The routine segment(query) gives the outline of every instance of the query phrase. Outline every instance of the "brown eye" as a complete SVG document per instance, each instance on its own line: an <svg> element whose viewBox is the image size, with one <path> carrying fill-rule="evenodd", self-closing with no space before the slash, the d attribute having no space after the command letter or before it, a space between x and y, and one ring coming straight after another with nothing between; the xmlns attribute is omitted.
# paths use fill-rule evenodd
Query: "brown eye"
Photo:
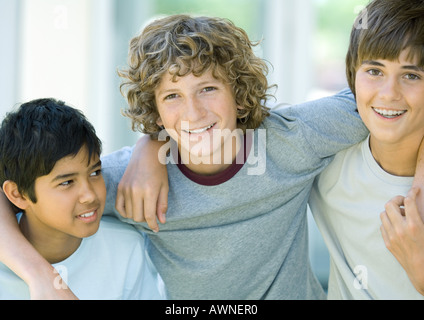
<svg viewBox="0 0 424 320"><path fill-rule="evenodd" d="M207 87L202 90L204 92L208 92L217 90L217 88L213 87Z"/></svg>
<svg viewBox="0 0 424 320"><path fill-rule="evenodd" d="M176 94L171 94L167 96L163 99L165 100L169 100L177 98L179 96Z"/></svg>
<svg viewBox="0 0 424 320"><path fill-rule="evenodd" d="M414 74L409 74L405 75L405 78L408 80L419 80L422 78L418 75Z"/></svg>
<svg viewBox="0 0 424 320"><path fill-rule="evenodd" d="M367 73L371 75L372 76L378 76L382 75L382 72L380 70L376 69L371 69L367 70Z"/></svg>
<svg viewBox="0 0 424 320"><path fill-rule="evenodd" d="M59 186L64 187L70 186L73 182L73 180L69 180L65 181L59 184Z"/></svg>

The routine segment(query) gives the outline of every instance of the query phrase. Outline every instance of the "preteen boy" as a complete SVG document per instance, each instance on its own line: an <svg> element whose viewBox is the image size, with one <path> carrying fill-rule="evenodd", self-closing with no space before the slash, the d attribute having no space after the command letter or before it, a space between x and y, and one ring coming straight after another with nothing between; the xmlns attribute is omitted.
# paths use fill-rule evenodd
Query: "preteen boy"
<svg viewBox="0 0 424 320"><path fill-rule="evenodd" d="M135 229L111 217L101 219L106 201L106 190L101 171L101 143L91 125L79 111L53 99L41 99L22 104L17 111L8 113L0 127L0 183L5 194L12 204L23 212L17 216L22 233L34 247L57 271L57 277L54 285L60 289L70 285L75 295L81 299L160 299L163 293L159 290L159 278L145 250L145 240ZM30 299L30 292L26 283L4 265L0 263L0 299Z"/></svg>
<svg viewBox="0 0 424 320"><path fill-rule="evenodd" d="M357 114L353 95L349 92L297 106L270 111L264 107L267 96L266 65L252 53L252 45L244 31L223 19L177 15L154 21L131 41L129 69L120 73L126 80L125 86L130 107L127 114L132 118L134 126L153 136L158 136L164 126L166 134L177 147L171 154L167 166L170 188L166 223L157 234L145 224L136 223L137 227L148 235L151 240L149 251L173 299L325 299L324 293L309 265L306 208L313 180L331 161L335 153L366 138L368 132ZM125 148L102 159L107 189L109 195L105 212L112 211L117 187L131 157L132 148ZM136 157L148 150L155 150L152 158L156 158L157 144L144 146L145 138L136 148L133 164L148 171L155 169ZM2 245L2 256L15 261L15 267L21 270L28 261L10 258L12 250ZM132 204L125 201L126 210ZM231 161L225 159L229 153Z"/></svg>
<svg viewBox="0 0 424 320"><path fill-rule="evenodd" d="M423 273L424 261L423 246L420 252L399 263L386 247L380 229L381 223L379 213L384 210L387 198L407 194L411 187L424 130L424 0L374 0L365 9L368 21L368 29L353 29L347 59L347 72L349 84L356 97L359 114L370 132L369 137L363 142L337 154L335 159L317 179L311 195L310 205L318 226L322 233L330 253L331 263L328 295L329 299L423 299L424 289ZM409 218L415 220L410 229L404 229L407 234L413 229L424 231L423 223L416 209ZM401 263L415 264L415 268L403 270ZM402 219L400 214L392 216L396 220ZM388 223L383 214L383 222ZM420 246L418 241L414 246Z"/></svg>

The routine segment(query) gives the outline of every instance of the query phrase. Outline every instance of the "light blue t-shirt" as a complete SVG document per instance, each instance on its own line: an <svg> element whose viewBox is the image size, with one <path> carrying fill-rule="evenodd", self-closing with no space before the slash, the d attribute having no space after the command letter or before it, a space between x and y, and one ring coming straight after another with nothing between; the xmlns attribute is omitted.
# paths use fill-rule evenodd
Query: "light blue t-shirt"
<svg viewBox="0 0 424 320"><path fill-rule="evenodd" d="M123 299L130 300L166 299L166 294L162 282L146 251L146 244L149 239L144 239L142 235L130 226L123 223L112 217L103 217L98 230L93 236L83 239L79 247L72 255L62 262L53 265L59 276L54 284L60 288L67 285L80 300L119 300ZM17 300L30 299L29 290L25 282L0 262L0 300Z"/></svg>

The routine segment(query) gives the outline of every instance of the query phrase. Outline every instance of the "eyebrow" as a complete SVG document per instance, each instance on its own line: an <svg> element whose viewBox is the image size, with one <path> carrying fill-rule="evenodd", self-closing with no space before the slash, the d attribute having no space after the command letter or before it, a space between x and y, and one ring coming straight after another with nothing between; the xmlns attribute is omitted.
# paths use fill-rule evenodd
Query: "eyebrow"
<svg viewBox="0 0 424 320"><path fill-rule="evenodd" d="M410 70L418 72L424 72L424 69L420 67L413 65L409 65L411 66L406 66L402 67L403 69Z"/></svg>
<svg viewBox="0 0 424 320"><path fill-rule="evenodd" d="M216 86L220 83L222 83L217 79L209 79L211 80L207 80L194 84L198 87L202 87L207 85L212 86ZM157 95L160 96L171 93L176 93L180 91L176 88L169 88L171 89L167 89L158 91Z"/></svg>
<svg viewBox="0 0 424 320"><path fill-rule="evenodd" d="M77 175L79 173L69 173L65 174L59 175L54 178L53 178L51 182L54 182L62 180L68 179ZM98 167L101 167L101 160L98 161L98 162L89 168L89 171L93 170Z"/></svg>
<svg viewBox="0 0 424 320"><path fill-rule="evenodd" d="M361 65L370 65L384 67L384 64L381 63L373 60L364 60Z"/></svg>
<svg viewBox="0 0 424 320"><path fill-rule="evenodd" d="M424 69L415 65L404 65L406 66L402 66L402 69L415 71L418 72L424 72ZM377 61L371 60L366 60L362 62L362 65L371 65L381 67L385 67L385 65Z"/></svg>
<svg viewBox="0 0 424 320"><path fill-rule="evenodd" d="M178 91L177 89L168 89L164 90L158 91L157 95L160 96L166 95L167 94L174 93Z"/></svg>

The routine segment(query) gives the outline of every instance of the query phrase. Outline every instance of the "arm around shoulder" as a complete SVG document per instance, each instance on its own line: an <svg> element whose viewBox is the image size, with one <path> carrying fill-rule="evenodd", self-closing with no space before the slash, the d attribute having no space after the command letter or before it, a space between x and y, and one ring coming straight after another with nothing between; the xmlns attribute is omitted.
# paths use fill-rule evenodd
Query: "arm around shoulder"
<svg viewBox="0 0 424 320"><path fill-rule="evenodd" d="M116 199L116 210L125 218L130 218L137 222L142 222L146 221L151 229L157 232L159 229L157 219L162 223L166 222L165 214L167 209L168 183L168 176L165 163L164 154L163 150L166 142L153 140L147 135L140 138L134 149L128 166L119 184Z"/></svg>
<svg viewBox="0 0 424 320"><path fill-rule="evenodd" d="M30 291L31 299L77 299L69 288L55 288L54 284L57 280L59 276L52 266L41 256L23 235L20 230L15 214L6 197L1 191L0 194L0 219L3 223L0 223L0 260L20 277L28 284Z"/></svg>
<svg viewBox="0 0 424 320"><path fill-rule="evenodd" d="M355 97L349 89L345 89L335 95L295 105L282 112L288 113L292 118L297 120L299 128L301 128L303 140L307 141L310 148L321 158L332 156L338 152L362 141L368 136L369 132L360 117L357 108Z"/></svg>

